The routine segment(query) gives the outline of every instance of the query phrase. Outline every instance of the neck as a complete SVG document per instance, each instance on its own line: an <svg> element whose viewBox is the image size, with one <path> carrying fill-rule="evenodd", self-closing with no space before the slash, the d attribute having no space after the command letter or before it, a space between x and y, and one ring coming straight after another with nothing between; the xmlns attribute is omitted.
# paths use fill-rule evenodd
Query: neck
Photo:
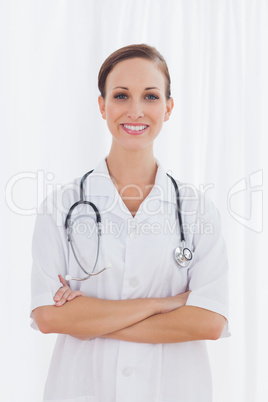
<svg viewBox="0 0 268 402"><path fill-rule="evenodd" d="M108 156L106 160L108 169L111 177L113 179L120 185L127 185L131 184L138 185L143 185L154 184L157 169L157 165L153 153L153 149L147 147L141 150L135 151L124 149L120 149L119 153L116 145L112 144L112 146Z"/></svg>

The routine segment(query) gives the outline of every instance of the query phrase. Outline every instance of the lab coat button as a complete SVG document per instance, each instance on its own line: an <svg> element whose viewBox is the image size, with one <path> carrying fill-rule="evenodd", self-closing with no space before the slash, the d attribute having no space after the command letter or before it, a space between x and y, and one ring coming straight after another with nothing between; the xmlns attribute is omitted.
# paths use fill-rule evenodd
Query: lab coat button
<svg viewBox="0 0 268 402"><path fill-rule="evenodd" d="M135 232L133 231L131 231L129 235L131 239L132 238L135 238Z"/></svg>
<svg viewBox="0 0 268 402"><path fill-rule="evenodd" d="M122 374L126 377L128 377L132 375L132 369L129 367L127 367L122 370Z"/></svg>
<svg viewBox="0 0 268 402"><path fill-rule="evenodd" d="M140 283L139 279L136 277L132 277L129 281L129 285L134 288L138 287Z"/></svg>

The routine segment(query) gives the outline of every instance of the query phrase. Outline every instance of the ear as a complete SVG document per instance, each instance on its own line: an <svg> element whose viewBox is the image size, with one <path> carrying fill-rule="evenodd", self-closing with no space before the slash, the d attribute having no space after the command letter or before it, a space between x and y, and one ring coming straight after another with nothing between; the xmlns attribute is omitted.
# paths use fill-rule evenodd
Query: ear
<svg viewBox="0 0 268 402"><path fill-rule="evenodd" d="M173 109L174 105L174 103L173 98L170 97L166 102L166 110L164 120L165 121L169 120L169 118Z"/></svg>
<svg viewBox="0 0 268 402"><path fill-rule="evenodd" d="M100 111L103 119L106 119L106 114L105 103L105 99L100 95L98 98L98 102Z"/></svg>

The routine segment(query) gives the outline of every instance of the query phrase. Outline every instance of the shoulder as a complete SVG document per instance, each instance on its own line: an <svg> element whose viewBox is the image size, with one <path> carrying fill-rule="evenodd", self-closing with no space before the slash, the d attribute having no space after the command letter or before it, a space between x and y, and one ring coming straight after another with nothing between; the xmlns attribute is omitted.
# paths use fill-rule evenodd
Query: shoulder
<svg viewBox="0 0 268 402"><path fill-rule="evenodd" d="M71 181L67 183L63 184L55 184L53 191L49 192L41 203L39 207L39 213L42 208L48 209L53 206L55 208L59 210L63 210L70 205L80 199L80 184L81 178L76 178Z"/></svg>
<svg viewBox="0 0 268 402"><path fill-rule="evenodd" d="M63 184L56 184L53 189L54 190L45 195L45 197L39 206L36 218L36 222L40 225L41 223L46 224L50 223L55 222L57 227L64 226L64 222L69 210L74 203L80 200L80 184L81 178L76 178L71 181L67 183Z"/></svg>
<svg viewBox="0 0 268 402"><path fill-rule="evenodd" d="M207 189L203 186L198 186L192 183L182 181L175 178L179 191L179 195L182 209L182 213L184 212L189 215L192 213L200 216L219 215L219 212L211 197L207 193Z"/></svg>
<svg viewBox="0 0 268 402"><path fill-rule="evenodd" d="M180 208L180 212L183 220L183 225L185 232L190 234L193 236L203 233L211 233L216 227L219 231L221 224L219 211L208 193L208 189L202 185L198 186L192 183L181 181L174 175L173 177L178 187L179 195L179 204L177 203L175 187L172 180L168 179L169 192L171 194L170 200L175 204L177 209Z"/></svg>
<svg viewBox="0 0 268 402"><path fill-rule="evenodd" d="M205 216L206 215L214 214L218 215L218 211L211 198L208 194L210 188L203 185L198 185L178 179L177 175L171 169L167 170L157 159L158 171L156 178L156 183L162 187L166 199L176 205L177 203L177 198L175 186L177 185L179 194L179 201L182 215L188 216L201 215Z"/></svg>

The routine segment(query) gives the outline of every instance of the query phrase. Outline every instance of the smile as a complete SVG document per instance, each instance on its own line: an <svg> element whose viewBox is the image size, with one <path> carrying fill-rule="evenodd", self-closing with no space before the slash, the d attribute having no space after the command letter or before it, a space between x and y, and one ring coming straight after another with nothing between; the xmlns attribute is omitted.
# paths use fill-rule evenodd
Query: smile
<svg viewBox="0 0 268 402"><path fill-rule="evenodd" d="M125 131L130 134L136 135L141 134L146 131L146 129L150 126L146 125L135 125L121 124L121 126L124 130Z"/></svg>

